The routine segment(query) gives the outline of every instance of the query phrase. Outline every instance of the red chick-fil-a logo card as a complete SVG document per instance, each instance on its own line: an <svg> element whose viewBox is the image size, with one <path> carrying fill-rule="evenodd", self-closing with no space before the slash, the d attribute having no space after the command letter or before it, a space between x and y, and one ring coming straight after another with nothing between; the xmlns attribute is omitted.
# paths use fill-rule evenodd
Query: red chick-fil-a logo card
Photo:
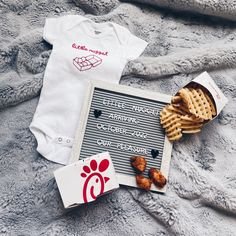
<svg viewBox="0 0 236 236"><path fill-rule="evenodd" d="M61 168L55 171L54 174L63 202L65 208L73 207L81 204L90 202L96 200L96 198L110 191L119 187L115 173L114 167L112 161L108 152L104 152L76 162L67 166Z"/></svg>

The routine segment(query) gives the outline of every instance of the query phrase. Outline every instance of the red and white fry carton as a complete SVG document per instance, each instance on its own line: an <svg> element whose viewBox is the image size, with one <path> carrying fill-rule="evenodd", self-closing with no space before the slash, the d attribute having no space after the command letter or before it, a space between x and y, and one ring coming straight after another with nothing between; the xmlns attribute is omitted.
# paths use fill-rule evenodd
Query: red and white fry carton
<svg viewBox="0 0 236 236"><path fill-rule="evenodd" d="M105 152L80 160L74 163L61 168L55 171L54 174L59 190L63 203L65 208L69 208L77 206L81 204L90 202L96 200L97 197L102 195L112 190L119 188L115 171L109 152Z"/></svg>
<svg viewBox="0 0 236 236"><path fill-rule="evenodd" d="M216 116L213 118L217 117L226 104L227 104L228 100L217 85L216 84L209 74L207 72L203 72L194 79L184 87L192 86L191 85L192 83L196 83L202 86L211 94L215 104L216 110Z"/></svg>

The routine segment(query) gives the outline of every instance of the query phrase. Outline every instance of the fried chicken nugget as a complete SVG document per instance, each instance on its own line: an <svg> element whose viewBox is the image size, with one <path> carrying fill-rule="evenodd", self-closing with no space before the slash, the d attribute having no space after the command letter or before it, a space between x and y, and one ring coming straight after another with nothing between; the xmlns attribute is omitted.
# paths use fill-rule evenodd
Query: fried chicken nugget
<svg viewBox="0 0 236 236"><path fill-rule="evenodd" d="M152 181L157 187L162 188L166 185L167 181L165 177L160 171L155 168L150 168L149 173L149 177L150 177Z"/></svg>
<svg viewBox="0 0 236 236"><path fill-rule="evenodd" d="M136 182L139 188L140 187L142 189L149 191L151 187L152 181L150 179L145 177L141 175L136 175Z"/></svg>
<svg viewBox="0 0 236 236"><path fill-rule="evenodd" d="M145 171L146 166L147 162L145 158L141 156L134 156L129 160L131 160L131 164L133 168L134 168L136 172L141 173Z"/></svg>

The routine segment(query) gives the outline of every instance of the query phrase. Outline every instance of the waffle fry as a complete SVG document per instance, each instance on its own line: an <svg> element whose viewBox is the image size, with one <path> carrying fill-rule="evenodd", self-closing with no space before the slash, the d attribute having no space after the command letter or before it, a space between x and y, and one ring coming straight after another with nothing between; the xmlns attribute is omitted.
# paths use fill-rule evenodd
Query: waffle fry
<svg viewBox="0 0 236 236"><path fill-rule="evenodd" d="M216 114L216 109L214 104L213 99L209 92L203 87L199 88L201 89L210 107L212 115L212 119L215 115L216 117L217 112ZM197 84L191 84L191 88L196 89L196 91L199 87L199 85Z"/></svg>
<svg viewBox="0 0 236 236"><path fill-rule="evenodd" d="M192 134L197 133L201 131L201 129L194 129L190 130L183 130L182 133L185 134Z"/></svg>
<svg viewBox="0 0 236 236"><path fill-rule="evenodd" d="M163 108L162 112L160 114L160 118L162 126L166 129L165 130L167 136L170 141L174 141L179 140L182 136L181 130L180 115L179 115L168 109L168 104L167 106Z"/></svg>
<svg viewBox="0 0 236 236"><path fill-rule="evenodd" d="M198 88L197 89L193 88L184 88L179 91L179 92L189 112L197 117L201 118L205 120L211 120L212 118L212 114L211 110L212 110L202 89Z"/></svg>
<svg viewBox="0 0 236 236"><path fill-rule="evenodd" d="M189 114L186 115L182 116L181 115L181 119L184 121L188 121L193 123L196 122L203 122L204 120L205 119L198 118L193 115Z"/></svg>
<svg viewBox="0 0 236 236"><path fill-rule="evenodd" d="M213 102L212 97L211 99L207 92L205 93L204 94L208 102L211 109L212 116L214 117L216 115L216 111L215 106Z"/></svg>
<svg viewBox="0 0 236 236"><path fill-rule="evenodd" d="M196 111L194 107L194 104L192 102L193 99L190 92L187 88L183 88L178 92L183 101L183 102L187 108L189 113L194 114L195 116Z"/></svg>
<svg viewBox="0 0 236 236"><path fill-rule="evenodd" d="M201 129L203 125L203 123L194 123L190 121L186 121L181 119L181 127L182 133L195 133L200 132Z"/></svg>
<svg viewBox="0 0 236 236"><path fill-rule="evenodd" d="M212 115L211 108L206 98L205 93L201 90L203 89L197 88L199 89L190 89L191 92L197 95L195 96L199 98L199 104L202 109L200 109L201 111L201 115L203 119L204 116L206 120L210 120L212 119ZM199 116L200 118L200 115Z"/></svg>
<svg viewBox="0 0 236 236"><path fill-rule="evenodd" d="M200 132L203 125L207 120L211 120L216 114L216 111L214 103L211 97L206 90L197 85L193 85L188 88L184 88L180 89L177 95L172 97L171 104L165 106L160 113L160 121L162 125L165 130L167 136L170 141L176 141L180 139L183 134L191 134Z"/></svg>

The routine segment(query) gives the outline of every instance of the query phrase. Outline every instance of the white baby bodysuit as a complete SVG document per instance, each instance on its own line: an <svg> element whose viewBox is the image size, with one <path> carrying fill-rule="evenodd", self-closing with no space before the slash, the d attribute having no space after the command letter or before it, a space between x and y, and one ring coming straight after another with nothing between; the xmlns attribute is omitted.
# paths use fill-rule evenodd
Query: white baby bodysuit
<svg viewBox="0 0 236 236"><path fill-rule="evenodd" d="M76 15L62 16L64 17L46 19L43 37L46 41L53 45L53 49L48 62L45 72L43 84L39 101L30 129L36 138L38 144L37 151L46 158L52 161L63 164L67 164L69 159L77 124L80 118L80 113L81 107L84 101L84 95L89 81L94 80L101 80L113 83L119 83L120 77L123 69L128 60L132 60L138 57L143 51L147 45L145 41L133 35L125 28L117 24L109 22L101 23L97 23L87 18Z"/></svg>

